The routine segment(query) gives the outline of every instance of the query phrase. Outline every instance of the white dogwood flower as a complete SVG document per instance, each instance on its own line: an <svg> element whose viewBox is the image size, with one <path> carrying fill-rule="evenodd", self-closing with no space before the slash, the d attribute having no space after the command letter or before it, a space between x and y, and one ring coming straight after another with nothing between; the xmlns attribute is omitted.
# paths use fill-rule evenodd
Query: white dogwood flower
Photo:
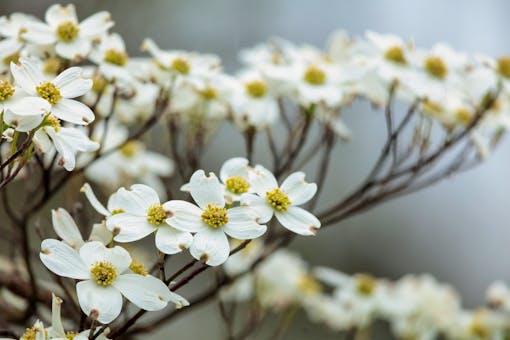
<svg viewBox="0 0 510 340"><path fill-rule="evenodd" d="M46 23L38 22L30 22L27 26L27 31L23 34L23 38L34 44L41 45L46 45L55 44L55 50L58 55L68 59L83 58L87 56L91 50L93 41L106 32L114 24L111 20L110 13L104 11L96 13L79 23L77 17L75 7L71 4L64 7L58 4L55 4L48 8L45 15Z"/></svg>
<svg viewBox="0 0 510 340"><path fill-rule="evenodd" d="M113 231L115 235L114 240L118 242L132 242L143 238L152 233L156 234L155 238L156 246L161 252L168 254L175 254L189 247L192 242L192 235L186 231L177 230L167 223L167 218L172 214L161 202L155 190L148 186L140 184L136 184L131 186L129 190L124 188L120 188L115 195L119 198L117 210L111 215L106 217L106 224L109 229Z"/></svg>
<svg viewBox="0 0 510 340"><path fill-rule="evenodd" d="M81 67L72 67L64 71L51 81L47 81L42 72L39 61L35 59L22 57L19 65L11 63L11 71L17 85L30 95L40 97L46 100L51 106L51 113L58 118L71 123L81 125L87 125L95 119L94 114L89 107L79 101L70 99L81 96L89 91L92 87L92 80L83 78Z"/></svg>
<svg viewBox="0 0 510 340"><path fill-rule="evenodd" d="M276 179L272 173L260 165L257 165L251 173L251 183L256 194L244 194L241 198L241 205L247 205L254 209L259 217L258 221L262 223L266 223L275 215L281 225L291 231L301 235L315 235L321 224L319 220L313 215L299 206L307 202L315 195L317 188L316 183L309 183L305 181L305 174L302 172L296 172L289 175L279 187Z"/></svg>
<svg viewBox="0 0 510 340"><path fill-rule="evenodd" d="M234 238L243 240L256 238L265 233L267 227L257 223L257 215L248 207L236 207L228 209L223 195L224 191L217 177L212 173L207 177L203 170L197 170L192 176L189 183L189 191L197 206L186 201L174 200L164 203L163 207L168 213L167 223L180 230L195 233L194 239L190 249L192 256L199 260L205 261L208 265L216 266L225 262L229 256L230 248L226 234Z"/></svg>
<svg viewBox="0 0 510 340"><path fill-rule="evenodd" d="M102 323L110 323L120 314L123 302L122 296L140 308L150 311L162 310L169 301L180 305L187 305L186 300L172 292L168 288L161 280L149 275L132 274L129 268L132 262L130 254L123 248L119 246L107 248L100 242L95 241L89 242L82 246L78 252L63 242L52 239L47 239L42 242L40 256L41 260L49 270L60 276L80 280L76 286L78 300L83 312L87 315L97 315L97 320Z"/></svg>

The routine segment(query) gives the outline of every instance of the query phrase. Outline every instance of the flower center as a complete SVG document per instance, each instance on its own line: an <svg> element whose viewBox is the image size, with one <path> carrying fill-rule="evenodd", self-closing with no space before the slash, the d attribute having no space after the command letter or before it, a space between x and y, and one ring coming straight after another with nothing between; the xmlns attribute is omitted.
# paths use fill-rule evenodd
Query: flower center
<svg viewBox="0 0 510 340"><path fill-rule="evenodd" d="M425 100L423 104L423 110L428 113L434 116L438 116L442 115L443 111L443 107L439 104L430 100Z"/></svg>
<svg viewBox="0 0 510 340"><path fill-rule="evenodd" d="M401 46L394 46L387 49L384 55L384 58L389 61L396 63L405 65L407 62L404 52Z"/></svg>
<svg viewBox="0 0 510 340"><path fill-rule="evenodd" d="M200 91L201 96L205 99L208 100L212 100L217 98L218 96L217 90L212 87L207 87Z"/></svg>
<svg viewBox="0 0 510 340"><path fill-rule="evenodd" d="M54 75L58 74L62 67L62 64L59 58L55 57L52 57L47 59L44 63L43 68L43 72L47 74Z"/></svg>
<svg viewBox="0 0 510 340"><path fill-rule="evenodd" d="M25 333L21 336L21 340L36 340L37 338L37 333L41 331L42 331L39 327L35 326L31 328L26 328Z"/></svg>
<svg viewBox="0 0 510 340"><path fill-rule="evenodd" d="M78 334L74 332L67 332L65 336L66 339L69 340L73 340Z"/></svg>
<svg viewBox="0 0 510 340"><path fill-rule="evenodd" d="M497 61L497 72L506 78L510 78L510 56L502 56L504 57L500 57Z"/></svg>
<svg viewBox="0 0 510 340"><path fill-rule="evenodd" d="M74 41L77 37L80 29L78 25L75 23L71 21L67 21L62 23L57 27L56 32L57 35L60 40L64 42L70 42Z"/></svg>
<svg viewBox="0 0 510 340"><path fill-rule="evenodd" d="M40 97L48 101L50 104L55 105L62 99L62 96L59 89L51 82L43 82L37 86L36 87L36 91Z"/></svg>
<svg viewBox="0 0 510 340"><path fill-rule="evenodd" d="M7 65L10 65L11 61L12 62L16 64L18 63L20 57L20 53L19 51L14 53L10 55L9 55L3 59L3 63Z"/></svg>
<svg viewBox="0 0 510 340"><path fill-rule="evenodd" d="M278 188L274 189L274 190L266 192L266 196L269 203L273 208L279 211L283 212L287 211L288 207L291 205L291 201L287 194L282 190Z"/></svg>
<svg viewBox="0 0 510 340"><path fill-rule="evenodd" d="M114 49L109 49L105 51L103 60L106 62L110 63L115 65L122 66L126 65L128 58L127 54L125 52Z"/></svg>
<svg viewBox="0 0 510 340"><path fill-rule="evenodd" d="M15 91L14 87L7 81L0 81L0 101L5 101L12 97Z"/></svg>
<svg viewBox="0 0 510 340"><path fill-rule="evenodd" d="M303 78L306 82L312 85L316 85L316 86L324 84L326 80L326 75L324 71L323 71L319 68L315 66L310 66L305 72Z"/></svg>
<svg viewBox="0 0 510 340"><path fill-rule="evenodd" d="M254 80L245 84L245 87L246 91L251 97L256 98L260 98L262 97L266 94L267 90L267 85L262 81L258 80Z"/></svg>
<svg viewBox="0 0 510 340"><path fill-rule="evenodd" d="M446 65L443 60L439 57L435 56L430 56L425 60L424 65L424 67L427 72L432 76L439 79L444 79L448 73L448 69Z"/></svg>
<svg viewBox="0 0 510 340"><path fill-rule="evenodd" d="M473 113L469 110L465 108L461 108L455 111L455 116L458 122L459 121L461 123L466 125L471 122L471 121L473 117Z"/></svg>
<svg viewBox="0 0 510 340"><path fill-rule="evenodd" d="M61 126L60 120L54 116L52 115L48 115L45 119L43 125L44 126L48 126L53 127L56 132L57 132L60 130Z"/></svg>
<svg viewBox="0 0 510 340"><path fill-rule="evenodd" d="M172 62L171 67L181 74L188 74L190 70L190 65L188 61L186 59L182 58L175 58Z"/></svg>
<svg viewBox="0 0 510 340"><path fill-rule="evenodd" d="M486 324L481 320L480 319L475 317L475 318L471 323L469 326L469 330L472 335L476 336L477 339L488 339L490 335L490 330Z"/></svg>
<svg viewBox="0 0 510 340"><path fill-rule="evenodd" d="M129 269L136 274L144 276L148 276L148 272L143 264L135 259L133 259L131 265L130 263Z"/></svg>
<svg viewBox="0 0 510 340"><path fill-rule="evenodd" d="M139 152L140 148L139 144L136 142L132 141L127 143L120 149L120 151L125 157L129 158L133 158Z"/></svg>
<svg viewBox="0 0 510 340"><path fill-rule="evenodd" d="M356 288L359 293L367 296L372 295L376 287L377 283L375 279L375 278L370 275L366 274L360 274L356 276Z"/></svg>
<svg viewBox="0 0 510 340"><path fill-rule="evenodd" d="M225 182L227 190L228 190L233 193L238 194L246 193L248 190L250 186L249 184L243 177L239 176L231 176Z"/></svg>
<svg viewBox="0 0 510 340"><path fill-rule="evenodd" d="M115 209L110 213L113 215L120 214L125 212L125 210L121 209Z"/></svg>
<svg viewBox="0 0 510 340"><path fill-rule="evenodd" d="M147 221L152 224L158 226L164 223L168 215L161 204L157 204L150 207L149 208L147 212Z"/></svg>
<svg viewBox="0 0 510 340"><path fill-rule="evenodd" d="M227 212L227 209L213 204L208 204L206 208L203 212L201 216L202 220L212 228L218 228L226 224L229 220Z"/></svg>
<svg viewBox="0 0 510 340"><path fill-rule="evenodd" d="M92 78L93 82L92 90L97 93L101 93L105 88L107 84L107 80L104 77L100 76L96 76Z"/></svg>
<svg viewBox="0 0 510 340"><path fill-rule="evenodd" d="M106 286L110 286L117 277L117 271L113 264L109 262L105 261L97 262L92 266L90 271L95 282L99 285Z"/></svg>
<svg viewBox="0 0 510 340"><path fill-rule="evenodd" d="M321 292L322 288L319 282L314 278L310 275L305 274L300 277L298 283L300 290L306 294L311 295L316 294Z"/></svg>

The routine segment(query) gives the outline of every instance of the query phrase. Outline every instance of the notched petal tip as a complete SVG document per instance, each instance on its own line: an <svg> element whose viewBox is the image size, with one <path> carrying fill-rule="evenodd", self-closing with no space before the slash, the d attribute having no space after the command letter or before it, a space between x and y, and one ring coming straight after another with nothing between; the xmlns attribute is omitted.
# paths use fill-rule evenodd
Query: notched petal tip
<svg viewBox="0 0 510 340"><path fill-rule="evenodd" d="M316 236L319 229L319 227L315 226L311 226L310 225L309 230L312 234L311 236Z"/></svg>

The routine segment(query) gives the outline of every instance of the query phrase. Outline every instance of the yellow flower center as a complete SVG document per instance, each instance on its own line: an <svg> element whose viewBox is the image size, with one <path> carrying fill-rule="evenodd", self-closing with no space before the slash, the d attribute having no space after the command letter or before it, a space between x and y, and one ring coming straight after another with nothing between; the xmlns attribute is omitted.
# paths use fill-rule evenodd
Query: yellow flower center
<svg viewBox="0 0 510 340"><path fill-rule="evenodd" d="M455 116L456 120L462 124L464 124L466 125L470 123L473 117L473 112L465 108L461 108L455 111Z"/></svg>
<svg viewBox="0 0 510 340"><path fill-rule="evenodd" d="M43 72L47 74L54 75L58 74L62 67L62 64L60 59L56 57L51 57L45 60L43 67Z"/></svg>
<svg viewBox="0 0 510 340"><path fill-rule="evenodd" d="M3 101L5 101L12 97L15 91L14 87L7 81L0 81L0 102Z"/></svg>
<svg viewBox="0 0 510 340"><path fill-rule="evenodd" d="M157 204L150 207L149 208L147 212L147 221L152 224L158 226L164 223L168 215L161 204Z"/></svg>
<svg viewBox="0 0 510 340"><path fill-rule="evenodd" d="M321 292L322 291L322 287L318 281L313 277L309 275L305 274L300 277L298 282L298 286L302 292L309 295L313 295Z"/></svg>
<svg viewBox="0 0 510 340"><path fill-rule="evenodd" d="M125 212L125 210L121 209L115 209L110 213L113 215L120 214Z"/></svg>
<svg viewBox="0 0 510 340"><path fill-rule="evenodd" d="M407 61L405 57L404 51L402 47L397 45L389 48L385 51L384 58L389 61L396 63L405 65L406 63L407 65Z"/></svg>
<svg viewBox="0 0 510 340"><path fill-rule="evenodd" d="M423 104L423 110L428 113L434 116L440 116L443 112L443 107L439 104L435 102L429 100L425 100Z"/></svg>
<svg viewBox="0 0 510 340"><path fill-rule="evenodd" d="M93 80L93 84L92 89L94 92L98 93L102 92L105 88L107 84L107 80L104 77L100 76L96 76L91 80Z"/></svg>
<svg viewBox="0 0 510 340"><path fill-rule="evenodd" d="M316 85L316 86L324 84L326 80L326 75L324 71L319 68L315 66L310 66L305 72L303 78L306 82L312 85Z"/></svg>
<svg viewBox="0 0 510 340"><path fill-rule="evenodd" d="M25 333L21 336L21 340L36 340L37 336L37 333L41 331L41 329L35 326L34 327L25 329Z"/></svg>
<svg viewBox="0 0 510 340"><path fill-rule="evenodd" d="M217 90L212 87L207 87L200 91L200 95L205 99L208 100L212 100L217 98L218 96Z"/></svg>
<svg viewBox="0 0 510 340"><path fill-rule="evenodd" d="M67 340L73 340L78 334L79 333L73 332L67 332L65 336Z"/></svg>
<svg viewBox="0 0 510 340"><path fill-rule="evenodd" d="M176 58L172 61L171 66L171 67L181 74L188 74L191 68L189 63L186 59L182 58Z"/></svg>
<svg viewBox="0 0 510 340"><path fill-rule="evenodd" d="M120 152L127 158L132 158L137 155L140 150L140 146L136 141L132 141L127 143L122 147L120 148Z"/></svg>
<svg viewBox="0 0 510 340"><path fill-rule="evenodd" d="M24 43L27 41L21 36L28 31L27 28L21 27L18 31L17 39L19 41L17 42Z"/></svg>
<svg viewBox="0 0 510 340"><path fill-rule="evenodd" d="M20 52L18 51L8 56L3 59L3 63L7 65L10 65L11 61L12 62L16 64L18 63L20 56Z"/></svg>
<svg viewBox="0 0 510 340"><path fill-rule="evenodd" d="M94 281L99 285L106 286L110 286L117 277L117 271L113 264L109 262L105 261L100 261L102 262L97 262L92 266L91 270L90 270Z"/></svg>
<svg viewBox="0 0 510 340"><path fill-rule="evenodd" d="M376 279L372 276L368 274L360 274L356 275L356 288L359 293L367 296L372 295L377 285Z"/></svg>
<svg viewBox="0 0 510 340"><path fill-rule="evenodd" d="M243 177L239 176L232 176L227 179L225 183L227 190L235 194L239 194L246 193L248 190L250 186L249 184Z"/></svg>
<svg viewBox="0 0 510 340"><path fill-rule="evenodd" d="M56 132L57 132L60 130L61 126L60 120L54 116L52 115L48 115L45 119L43 125L53 127Z"/></svg>
<svg viewBox="0 0 510 340"><path fill-rule="evenodd" d="M502 56L504 57L500 57L497 61L497 72L506 78L510 78L510 56Z"/></svg>
<svg viewBox="0 0 510 340"><path fill-rule="evenodd" d="M60 40L64 42L70 42L74 41L77 37L80 29L78 25L75 23L71 21L67 21L62 23L57 27L56 32L57 35Z"/></svg>
<svg viewBox="0 0 510 340"><path fill-rule="evenodd" d="M279 211L283 212L287 211L288 207L291 205L291 201L287 194L282 190L278 188L274 189L274 190L266 192L266 196L269 203L273 208Z"/></svg>
<svg viewBox="0 0 510 340"><path fill-rule="evenodd" d="M143 264L135 259L133 259L131 265L130 263L129 269L136 274L144 276L148 276L148 272Z"/></svg>
<svg viewBox="0 0 510 340"><path fill-rule="evenodd" d="M62 96L59 89L51 82L43 82L37 86L36 87L36 91L40 97L48 101L50 104L55 105L62 99Z"/></svg>
<svg viewBox="0 0 510 340"><path fill-rule="evenodd" d="M479 339L488 339L491 333L489 328L483 321L478 318L474 318L474 320L470 323L469 328L469 332L473 335Z"/></svg>
<svg viewBox="0 0 510 340"><path fill-rule="evenodd" d="M448 73L448 69L446 65L443 60L439 57L435 56L430 56L425 60L424 65L425 70L432 76L439 79L444 79Z"/></svg>
<svg viewBox="0 0 510 340"><path fill-rule="evenodd" d="M206 208L203 212L201 216L202 221L209 225L210 227L214 228L218 228L226 224L229 220L228 216L227 209L213 204L208 204Z"/></svg>
<svg viewBox="0 0 510 340"><path fill-rule="evenodd" d="M110 63L115 65L122 66L126 65L128 59L128 55L123 51L121 51L114 49L109 49L105 51L103 60L106 62Z"/></svg>
<svg viewBox="0 0 510 340"><path fill-rule="evenodd" d="M248 95L254 98L260 98L264 96L266 94L267 90L267 86L263 81L257 80L253 80L255 81L248 82L245 84L245 88Z"/></svg>

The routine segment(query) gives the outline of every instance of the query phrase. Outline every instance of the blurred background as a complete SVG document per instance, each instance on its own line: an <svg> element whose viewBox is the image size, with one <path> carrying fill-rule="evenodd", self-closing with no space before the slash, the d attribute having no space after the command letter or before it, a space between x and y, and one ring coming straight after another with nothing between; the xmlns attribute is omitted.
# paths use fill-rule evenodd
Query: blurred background
<svg viewBox="0 0 510 340"><path fill-rule="evenodd" d="M75 2L80 19L100 10L110 11L116 24L113 30L123 35L131 55L138 55L140 42L146 37L151 37L163 48L192 50L219 54L227 70L234 71L238 68L237 51L273 36L280 36L293 41L323 46L329 34L339 27L359 36L368 29L384 33L392 33L414 39L417 45L430 46L437 41L445 41L457 49L472 53L481 52L496 56L509 53L510 45L507 34L510 30L510 2L504 0L472 1L414 0L353 1L327 0L217 0L213 1L193 0L89 0ZM485 163L471 171L446 180L435 186L406 197L394 200L319 233L316 238L300 238L291 245L313 264L328 265L347 272L369 272L379 276L398 278L406 273L431 273L442 281L451 283L459 290L468 308L483 303L485 288L495 279L510 280L509 262L510 254L510 207L510 144L507 140ZM343 116L355 135L350 143L337 145L333 166L321 201L323 205L352 189L366 174L382 146L385 135L382 113L371 110L367 105L356 105ZM207 306L189 317L179 319L172 329L159 331L162 340L168 338L168 331L182 339L210 338L221 339L223 335L217 306ZM214 140L207 153L204 165L206 170L217 171L224 160L232 156L244 154L243 143L232 143L233 130L224 128ZM0 15L21 11L43 17L46 8L55 1L0 0ZM332 334L305 321L297 321L286 339L333 338ZM270 164L263 148L259 148L254 158L259 162Z"/></svg>

